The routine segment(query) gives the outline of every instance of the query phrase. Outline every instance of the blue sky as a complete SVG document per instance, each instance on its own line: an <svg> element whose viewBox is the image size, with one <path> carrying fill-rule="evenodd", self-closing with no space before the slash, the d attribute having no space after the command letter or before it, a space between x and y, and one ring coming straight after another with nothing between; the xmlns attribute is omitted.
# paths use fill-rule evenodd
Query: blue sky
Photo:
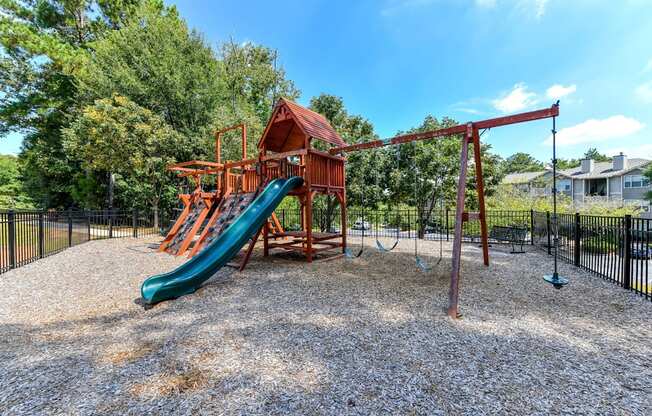
<svg viewBox="0 0 652 416"><path fill-rule="evenodd" d="M419 124L427 114L452 117L462 122L550 106L557 99L561 99L561 115L558 121L559 157L578 157L590 146L611 154L622 150L631 157L652 157L652 6L648 0L595 1L529 0L428 0L330 1L222 1L184 0L174 2L191 27L198 29L214 47L231 36L238 42L254 42L278 49L281 63L302 93L300 103L307 104L311 96L324 92L342 96L350 112L363 115L372 121L380 135L386 137ZM483 136L502 157L518 151L528 152L542 160L550 158L551 149L548 138L551 126L550 120L496 129ZM0 153L17 152L21 138L0 142Z"/></svg>

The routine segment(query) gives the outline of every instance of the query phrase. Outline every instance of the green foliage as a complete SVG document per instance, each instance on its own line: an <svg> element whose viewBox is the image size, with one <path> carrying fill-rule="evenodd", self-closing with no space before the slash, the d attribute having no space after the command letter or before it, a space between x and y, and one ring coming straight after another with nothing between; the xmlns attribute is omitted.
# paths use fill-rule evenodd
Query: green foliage
<svg viewBox="0 0 652 416"><path fill-rule="evenodd" d="M543 212L548 211L552 212L553 208L552 196L534 196L526 192L519 191L518 189L510 185L500 185L495 193L487 199L487 208L491 210L520 211L533 209L532 210ZM582 205L573 204L572 199L568 196L561 193L557 195L557 208L559 213L573 213L577 212L588 215L611 216L637 215L639 213L638 208L630 206L617 206L612 203L594 203Z"/></svg>
<svg viewBox="0 0 652 416"><path fill-rule="evenodd" d="M647 177L650 181L652 184L652 164L650 164L644 172L645 177ZM648 191L646 194L645 198L649 201L652 201L652 191Z"/></svg>
<svg viewBox="0 0 652 416"><path fill-rule="evenodd" d="M204 135L212 122L212 113L224 96L223 67L216 59L212 51L198 33L189 30L174 8L162 8L146 5L139 9L138 14L119 30L110 31L107 36L90 44L93 53L84 67L75 74L82 94L86 101L118 94L128 98L135 103L156 113L177 131L194 136ZM187 143L191 153L201 153L201 145L206 143Z"/></svg>
<svg viewBox="0 0 652 416"><path fill-rule="evenodd" d="M168 126L159 116L123 97L114 94L113 98L97 100L94 105L85 107L69 128L64 129L65 148L70 158L75 158L87 172L111 172L119 175L117 187L120 191L124 206L158 208L160 201L175 194L174 182L170 173L166 172L166 166L177 161L177 156L183 147L181 136Z"/></svg>
<svg viewBox="0 0 652 416"><path fill-rule="evenodd" d="M612 158L598 152L596 148L589 148L585 153L583 157L585 159L591 159L597 162L605 162L609 161L609 163L612 159Z"/></svg>
<svg viewBox="0 0 652 416"><path fill-rule="evenodd" d="M618 250L618 246L617 242L611 240L608 235L594 235L586 238L582 238L581 243L581 247L584 252L598 254L605 254L614 252Z"/></svg>
<svg viewBox="0 0 652 416"><path fill-rule="evenodd" d="M22 209L35 208L33 203L24 191L21 180L18 165L18 160L15 156L9 155L0 155L0 209Z"/></svg>
<svg viewBox="0 0 652 416"><path fill-rule="evenodd" d="M502 169L505 174L525 172L535 172L544 170L544 164L527 153L518 152L505 159L502 164Z"/></svg>
<svg viewBox="0 0 652 416"><path fill-rule="evenodd" d="M80 170L79 165L68 160L63 150L60 131L69 121L82 103L78 98L73 76L87 58L88 43L100 39L109 28L117 28L129 18L130 12L139 1L119 0L86 1L82 0L1 0L0 8L0 136L12 131L19 131L25 134L20 160L20 166L25 188L40 205L54 208L71 206Z"/></svg>
<svg viewBox="0 0 652 416"><path fill-rule="evenodd" d="M220 52L221 63L224 70L222 74L225 91L222 104L214 110L212 125L217 129L246 122L248 133L248 155L255 155L257 151L257 140L262 134L277 98L284 97L294 100L298 99L299 93L292 81L286 79L285 71L276 64L277 52L267 47L250 43L238 44L232 40L222 45ZM222 153L222 160L239 160L242 155L239 132L235 131L227 133L223 136Z"/></svg>
<svg viewBox="0 0 652 416"><path fill-rule="evenodd" d="M577 159L566 159L558 158L557 161L557 169L561 170L574 168L580 166L581 162Z"/></svg>

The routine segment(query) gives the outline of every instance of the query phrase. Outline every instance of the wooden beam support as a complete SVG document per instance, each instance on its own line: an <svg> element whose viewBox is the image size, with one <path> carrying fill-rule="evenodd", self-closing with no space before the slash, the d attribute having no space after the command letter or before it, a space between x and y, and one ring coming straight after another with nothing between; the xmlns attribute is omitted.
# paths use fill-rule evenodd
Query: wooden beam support
<svg viewBox="0 0 652 416"><path fill-rule="evenodd" d="M330 149L329 153L334 155L341 153L374 148L411 142L466 133L467 125L457 125L451 127L425 132L397 136L389 139L373 141ZM477 129L485 129L549 118L554 117L559 115L559 106L556 104L549 108L497 118L484 120L472 123Z"/></svg>
<svg viewBox="0 0 652 416"><path fill-rule="evenodd" d="M456 319L460 316L458 310L459 288L459 284L461 261L461 252L463 225L463 218L465 198L466 181L468 166L468 155L469 139L473 134L473 126L470 122L467 126L467 130L461 141L460 173L458 180L458 186L456 204L456 211L454 229L454 235L452 259L452 264L451 279L449 293L449 304L447 313L452 318Z"/></svg>
<svg viewBox="0 0 652 416"><path fill-rule="evenodd" d="M481 144L478 129L474 124L473 131L473 147L474 151L475 173L476 186L479 208L479 216L480 226L483 257L484 266L489 266L488 237L485 206L484 191L484 185L481 155Z"/></svg>

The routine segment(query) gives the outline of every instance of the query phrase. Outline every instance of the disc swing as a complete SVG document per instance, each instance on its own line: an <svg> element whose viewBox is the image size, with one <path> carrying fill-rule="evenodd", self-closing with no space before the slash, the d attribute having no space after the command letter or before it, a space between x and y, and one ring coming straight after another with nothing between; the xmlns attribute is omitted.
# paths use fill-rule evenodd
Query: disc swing
<svg viewBox="0 0 652 416"><path fill-rule="evenodd" d="M382 253L389 252L396 248L399 242L400 237L400 215L398 205L396 207L399 220L398 224L396 226L396 235L394 243L390 247L386 247L382 244L378 238L378 234L376 231L376 245L378 250ZM396 166L397 170L400 170L400 144L397 149ZM386 139L382 141L386 144L390 143Z"/></svg>
<svg viewBox="0 0 652 416"><path fill-rule="evenodd" d="M418 194L419 188L418 184L419 176L418 166L416 160L417 153L416 142L412 142L413 144L413 170L415 175L414 186L414 200L417 207L417 217L419 216L418 199L419 201ZM418 268L422 271L426 272L431 270L431 267L419 256L418 251L419 226L424 227L424 223L417 226L417 232L415 236L414 243L414 252L415 262Z"/></svg>
<svg viewBox="0 0 652 416"><path fill-rule="evenodd" d="M553 285L553 288L560 289L569 283L568 279L559 275L558 272L558 248L559 244L558 223L557 206L556 169L557 164L556 153L556 117L552 116L552 124L553 122L551 133L552 133L553 153L552 157L553 177L552 195L553 197L553 207L552 224L554 256L554 269L552 275L544 275L543 279L547 282ZM560 105L558 100L555 105L556 106Z"/></svg>

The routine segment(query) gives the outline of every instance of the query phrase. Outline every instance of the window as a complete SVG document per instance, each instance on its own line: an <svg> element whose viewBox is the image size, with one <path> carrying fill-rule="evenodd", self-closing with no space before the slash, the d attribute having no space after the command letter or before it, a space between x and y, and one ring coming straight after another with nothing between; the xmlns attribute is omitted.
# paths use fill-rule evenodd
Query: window
<svg viewBox="0 0 652 416"><path fill-rule="evenodd" d="M558 185L558 190L561 191L565 191L570 192L571 188L571 180L569 179L558 179L557 183Z"/></svg>
<svg viewBox="0 0 652 416"><path fill-rule="evenodd" d="M635 188L648 187L650 184L648 178L642 175L626 175L624 178L624 182L625 188Z"/></svg>

